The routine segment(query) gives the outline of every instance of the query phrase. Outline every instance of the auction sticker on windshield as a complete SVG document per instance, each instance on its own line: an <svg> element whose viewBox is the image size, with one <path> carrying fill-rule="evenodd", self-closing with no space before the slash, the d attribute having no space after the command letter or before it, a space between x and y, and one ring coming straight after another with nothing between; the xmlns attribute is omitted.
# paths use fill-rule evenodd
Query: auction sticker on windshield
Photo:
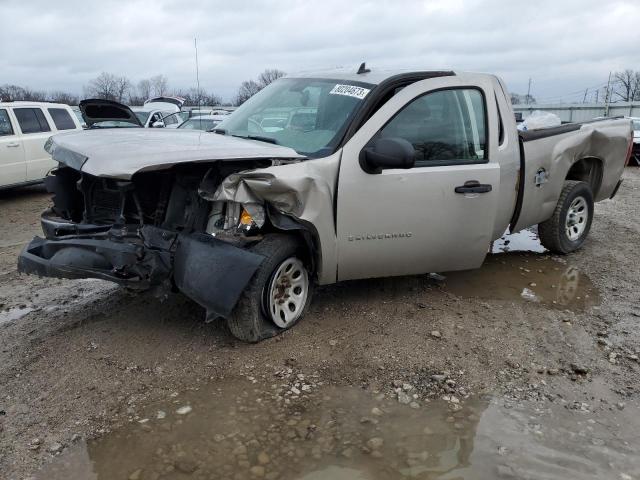
<svg viewBox="0 0 640 480"><path fill-rule="evenodd" d="M338 95L342 95L354 97L359 99L363 99L371 90L366 88L350 85L338 84L328 93Z"/></svg>

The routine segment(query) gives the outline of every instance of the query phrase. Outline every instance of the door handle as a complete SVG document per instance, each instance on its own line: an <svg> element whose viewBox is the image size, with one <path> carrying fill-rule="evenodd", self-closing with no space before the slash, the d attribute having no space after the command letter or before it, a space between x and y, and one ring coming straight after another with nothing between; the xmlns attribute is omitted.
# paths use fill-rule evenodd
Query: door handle
<svg viewBox="0 0 640 480"><path fill-rule="evenodd" d="M470 194L487 193L492 191L492 185L488 184L480 184L478 181L472 180L465 182L464 186L459 186L455 187L455 193L466 194Z"/></svg>
<svg viewBox="0 0 640 480"><path fill-rule="evenodd" d="M20 144L16 142L11 142L13 143L7 143L6 146L9 147L19 147L20 145Z"/></svg>

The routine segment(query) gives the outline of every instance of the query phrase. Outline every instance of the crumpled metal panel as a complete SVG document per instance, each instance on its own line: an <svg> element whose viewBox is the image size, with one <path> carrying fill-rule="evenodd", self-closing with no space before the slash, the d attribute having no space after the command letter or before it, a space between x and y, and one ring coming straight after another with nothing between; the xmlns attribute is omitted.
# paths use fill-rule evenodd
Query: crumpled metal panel
<svg viewBox="0 0 640 480"><path fill-rule="evenodd" d="M229 176L220 184L215 192L200 190L201 197L211 201L231 201L255 206L267 203L281 212L311 223L317 229L322 255L321 262L318 266L318 279L321 284L334 282L336 278L336 235L333 214L334 199L340 158L337 153L329 157L292 164L271 167L233 174Z"/></svg>
<svg viewBox="0 0 640 480"><path fill-rule="evenodd" d="M78 171L80 171L85 162L87 161L88 157L65 147L54 141L54 137L49 137L44 146L45 151L51 155L54 160Z"/></svg>
<svg viewBox="0 0 640 480"><path fill-rule="evenodd" d="M602 171L603 175L600 187L593 197L596 202L609 198L622 174L631 133L631 120L621 118L604 120L583 124L580 129L552 136L526 141L524 145L525 151L525 184L522 210L513 231L518 231L529 226L534 225L550 218L555 208L568 171L575 162L585 158L596 158L602 161ZM545 174L547 181L543 183L536 183L541 171Z"/></svg>
<svg viewBox="0 0 640 480"><path fill-rule="evenodd" d="M53 159L83 172L94 176L129 180L136 172L166 169L182 163L208 162L229 160L278 159L298 160L304 158L291 148L267 143L205 132L168 129L140 128L111 128L69 132L55 135L48 142L48 152L52 154Z"/></svg>

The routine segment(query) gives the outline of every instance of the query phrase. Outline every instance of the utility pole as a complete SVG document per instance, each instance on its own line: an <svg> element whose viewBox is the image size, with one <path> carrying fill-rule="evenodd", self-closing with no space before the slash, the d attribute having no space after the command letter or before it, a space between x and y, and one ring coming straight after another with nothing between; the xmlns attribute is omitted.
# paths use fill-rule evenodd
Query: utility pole
<svg viewBox="0 0 640 480"><path fill-rule="evenodd" d="M531 85L532 81L530 76L528 83L528 87L526 99L525 104L527 105L529 104L531 88Z"/></svg>
<svg viewBox="0 0 640 480"><path fill-rule="evenodd" d="M610 87L611 81L611 72L610 72L607 86L605 102L605 110L604 115L606 118L609 114L609 108L611 97Z"/></svg>

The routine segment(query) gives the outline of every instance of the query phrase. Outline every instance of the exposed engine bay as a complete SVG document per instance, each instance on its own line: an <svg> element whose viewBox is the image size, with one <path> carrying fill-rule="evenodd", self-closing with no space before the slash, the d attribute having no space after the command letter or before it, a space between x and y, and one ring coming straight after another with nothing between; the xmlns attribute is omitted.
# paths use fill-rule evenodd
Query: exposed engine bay
<svg viewBox="0 0 640 480"><path fill-rule="evenodd" d="M308 247L314 250L313 239L301 223L268 205L244 204L233 201L212 199L223 180L231 174L249 169L258 169L297 161L257 159L178 165L166 170L139 172L129 180L96 177L62 165L46 178L45 185L52 194L53 206L42 215L42 224L46 239L36 238L23 252L19 267L22 272L69 278L95 277L113 281L133 289L144 289L161 285L178 289L206 308L209 317L228 316L242 291L262 261L262 256L250 252L252 246L270 232L297 230Z"/></svg>

